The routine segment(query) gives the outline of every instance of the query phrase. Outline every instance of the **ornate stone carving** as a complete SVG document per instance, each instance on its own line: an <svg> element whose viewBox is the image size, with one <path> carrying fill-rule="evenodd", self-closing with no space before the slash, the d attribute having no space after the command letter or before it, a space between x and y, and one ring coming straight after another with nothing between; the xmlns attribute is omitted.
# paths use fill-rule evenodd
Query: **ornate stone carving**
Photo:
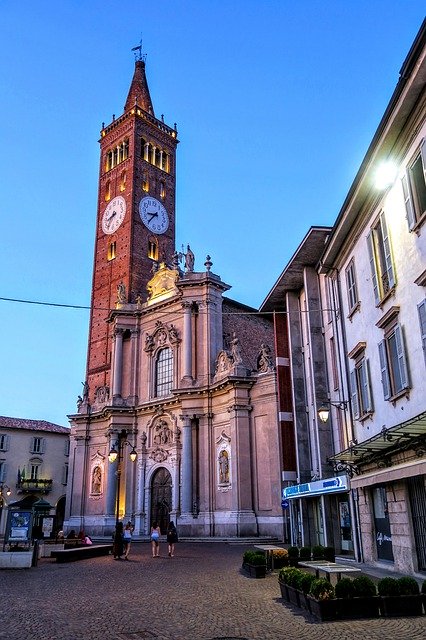
<svg viewBox="0 0 426 640"><path fill-rule="evenodd" d="M158 445L168 445L172 444L173 436L172 431L167 422L167 421L160 419L155 427L154 426L153 444Z"/></svg>
<svg viewBox="0 0 426 640"><path fill-rule="evenodd" d="M159 447L158 447L150 453L149 457L156 462L164 462L168 457L168 452Z"/></svg>
<svg viewBox="0 0 426 640"><path fill-rule="evenodd" d="M264 373L269 372L274 370L272 356L270 347L267 345L262 343L261 350L258 355L257 360L257 369L259 373Z"/></svg>
<svg viewBox="0 0 426 640"><path fill-rule="evenodd" d="M227 373L233 366L233 362L230 356L227 351L223 350L219 352L216 361L216 366L215 373L216 375L221 374Z"/></svg>
<svg viewBox="0 0 426 640"><path fill-rule="evenodd" d="M107 386L101 386L96 389L95 394L95 402L99 403L100 404L104 404L109 401L110 388Z"/></svg>
<svg viewBox="0 0 426 640"><path fill-rule="evenodd" d="M118 309L119 305L121 305L126 303L127 302L126 293L126 289L125 284L121 281L117 286L117 297L116 306Z"/></svg>
<svg viewBox="0 0 426 640"><path fill-rule="evenodd" d="M161 263L158 269L147 284L148 296L148 300L150 301L160 296L167 294L178 294L179 292L176 286L176 282L179 278L179 271L176 269L169 269L165 263Z"/></svg>

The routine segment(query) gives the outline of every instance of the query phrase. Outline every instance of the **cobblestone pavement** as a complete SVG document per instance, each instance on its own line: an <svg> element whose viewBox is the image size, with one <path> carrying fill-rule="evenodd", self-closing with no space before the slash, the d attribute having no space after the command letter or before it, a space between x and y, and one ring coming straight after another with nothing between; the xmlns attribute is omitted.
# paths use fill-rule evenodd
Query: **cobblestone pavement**
<svg viewBox="0 0 426 640"><path fill-rule="evenodd" d="M247 546L240 544L183 542L176 545L176 556L169 559L165 542L161 546L162 557L153 560L148 543L133 543L129 561L114 561L111 556L60 564L50 559L40 559L38 566L29 570L4 570L0 572L0 638L31 640L279 640L285 639L364 640L423 640L426 636L426 617L385 619L320 623L298 609L282 603L276 574L256 580L241 573L242 555Z"/></svg>

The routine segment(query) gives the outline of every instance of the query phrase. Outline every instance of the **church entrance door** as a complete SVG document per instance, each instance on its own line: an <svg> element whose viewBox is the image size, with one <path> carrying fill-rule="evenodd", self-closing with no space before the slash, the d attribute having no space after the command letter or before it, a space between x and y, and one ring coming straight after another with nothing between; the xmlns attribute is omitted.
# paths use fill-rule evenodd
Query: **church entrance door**
<svg viewBox="0 0 426 640"><path fill-rule="evenodd" d="M151 524L156 521L160 527L162 533L165 534L169 523L169 516L172 505L172 481L171 476L167 469L163 468L159 468L153 475L151 486L151 507L150 520Z"/></svg>

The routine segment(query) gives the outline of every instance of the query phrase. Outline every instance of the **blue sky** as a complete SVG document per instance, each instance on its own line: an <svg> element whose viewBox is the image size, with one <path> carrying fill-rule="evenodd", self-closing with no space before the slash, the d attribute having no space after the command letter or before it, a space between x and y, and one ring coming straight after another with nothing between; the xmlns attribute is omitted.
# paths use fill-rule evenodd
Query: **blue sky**
<svg viewBox="0 0 426 640"><path fill-rule="evenodd" d="M424 17L424 3L416 0L280 1L274 0L100 1L3 0L0 5L0 143L2 270L0 297L86 306L90 301L99 158L98 138L101 124L122 113L135 63L130 49L142 39L147 58L147 76L157 118L163 113L167 124L177 123L179 134L177 181L177 247L190 243L196 257L195 270L201 270L207 253L212 256L213 270L232 286L229 296L258 308L310 226L332 225L398 80L399 70ZM88 311L0 301L0 415L49 420L66 426L85 376Z"/></svg>

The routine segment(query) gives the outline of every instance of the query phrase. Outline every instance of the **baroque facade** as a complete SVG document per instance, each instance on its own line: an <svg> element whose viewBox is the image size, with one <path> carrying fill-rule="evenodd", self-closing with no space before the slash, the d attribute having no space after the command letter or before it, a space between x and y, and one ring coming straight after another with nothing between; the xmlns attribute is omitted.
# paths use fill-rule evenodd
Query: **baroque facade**
<svg viewBox="0 0 426 640"><path fill-rule="evenodd" d="M155 117L146 79L144 59L139 55L123 115L102 129L98 211L86 380L76 413L71 416L71 482L67 501L66 530L81 528L94 535L110 535L118 519L133 520L136 535L147 535L153 522L157 521L164 532L170 519L176 521L181 535L209 537L230 536L279 536L282 532L281 491L281 439L279 431L272 320L223 295L231 288L212 271L212 260L208 255L200 272L195 269L195 257L189 245L179 253L175 249L175 190L177 131ZM118 454L115 461L109 462L111 449Z"/></svg>

